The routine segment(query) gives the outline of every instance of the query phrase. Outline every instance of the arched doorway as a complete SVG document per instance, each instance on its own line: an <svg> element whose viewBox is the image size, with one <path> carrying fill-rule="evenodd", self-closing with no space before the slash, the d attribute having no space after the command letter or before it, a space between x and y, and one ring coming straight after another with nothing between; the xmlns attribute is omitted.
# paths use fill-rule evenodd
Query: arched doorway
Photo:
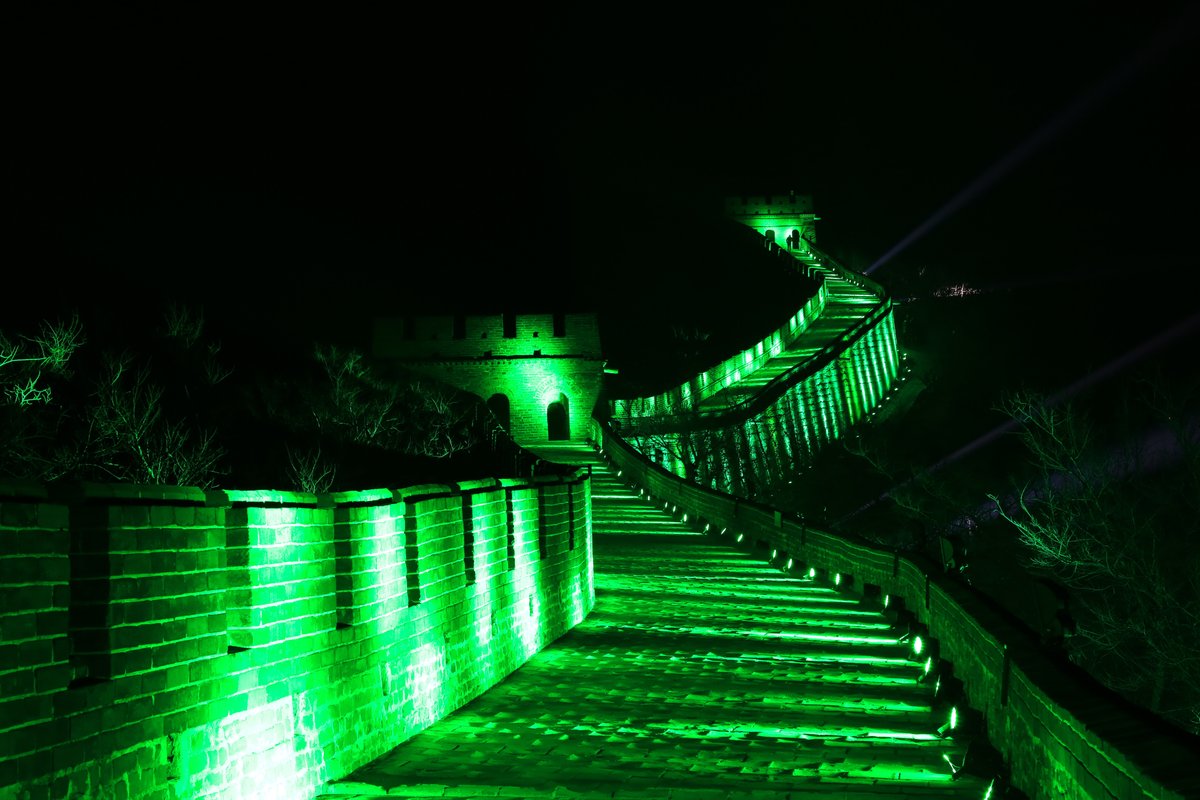
<svg viewBox="0 0 1200 800"><path fill-rule="evenodd" d="M570 440L569 406L569 402L566 396L560 393L558 399L548 404L547 413L548 439L552 441Z"/></svg>
<svg viewBox="0 0 1200 800"><path fill-rule="evenodd" d="M765 233L765 237L769 243L774 243L776 240L776 232L772 229L768 229Z"/></svg>
<svg viewBox="0 0 1200 800"><path fill-rule="evenodd" d="M510 405L508 397L502 393L497 393L489 397L485 404L495 419L506 431L510 431Z"/></svg>
<svg viewBox="0 0 1200 800"><path fill-rule="evenodd" d="M798 229L793 229L790 233L787 240L789 249L799 249L800 237L801 239L800 233Z"/></svg>

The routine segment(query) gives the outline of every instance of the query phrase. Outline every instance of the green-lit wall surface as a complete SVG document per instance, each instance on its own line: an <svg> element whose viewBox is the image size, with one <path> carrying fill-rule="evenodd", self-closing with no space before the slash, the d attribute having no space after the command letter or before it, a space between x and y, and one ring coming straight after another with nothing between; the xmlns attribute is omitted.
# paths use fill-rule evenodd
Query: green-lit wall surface
<svg viewBox="0 0 1200 800"><path fill-rule="evenodd" d="M807 467L816 452L866 418L887 397L900 373L900 356L892 303L880 285L843 267L836 259L805 241L802 252L765 241L767 249L822 278L819 292L765 339L661 395L611 401L608 412L625 436L677 474L711 487L738 494L770 484L772 477ZM739 392L735 402L699 408L701 402L756 375L774 357L791 348L809 355L747 396ZM849 290L857 294L861 317L849 327L831 334L827 327L814 335L814 323Z"/></svg>
<svg viewBox="0 0 1200 800"><path fill-rule="evenodd" d="M802 520L773 508L685 481L649 461L601 423L594 423L592 436L623 476L653 496L729 537L777 551L780 562L792 558L797 569L815 569L827 575L841 575L847 585L871 588L900 601L939 643L941 658L952 664L954 676L962 681L969 706L981 712L987 737L1010 768L1014 786L1034 798L1200 798L1200 780L1194 738L1156 726L1078 672L1051 661L1031 638L969 589L943 574L940 567L916 556L903 555L872 544L808 527Z"/></svg>
<svg viewBox="0 0 1200 800"><path fill-rule="evenodd" d="M816 243L815 223L819 218L813 211L812 195L798 195L794 193L770 196L757 195L726 198L725 215L752 228L762 235L771 237L778 245L786 245L788 236L795 230L800 234L799 250L807 250L806 242Z"/></svg>
<svg viewBox="0 0 1200 800"><path fill-rule="evenodd" d="M768 485L771 476L786 475L807 467L816 451L841 437L848 428L863 420L884 398L900 371L891 308L839 354L834 354L791 385L759 411L738 419L680 431L661 431L655 438L664 444L665 463L679 477L689 477L705 485L739 495L752 486ZM704 455L686 464L677 456L682 452Z"/></svg>
<svg viewBox="0 0 1200 800"><path fill-rule="evenodd" d="M732 384L755 373L768 361L797 339L822 312L828 296L822 280L817 292L781 326L759 342L695 376L679 386L657 395L641 398L610 400L610 412L617 419L649 417L665 413L671 414L690 410L700 402Z"/></svg>
<svg viewBox="0 0 1200 800"><path fill-rule="evenodd" d="M582 440L600 393L603 365L597 316L593 314L564 314L557 332L553 314L517 314L506 338L503 315L464 316L456 329L454 316L418 316L375 319L372 352L378 358L399 361L409 370L434 377L487 400L498 393L507 399L510 417L509 435L521 445L545 444L549 438L547 411L550 403L566 403L571 439Z"/></svg>
<svg viewBox="0 0 1200 800"><path fill-rule="evenodd" d="M580 470L568 478L505 479L321 495L267 491L202 492L194 488L88 484L54 488L31 484L0 485L0 799L245 797L302 800L482 693L581 620L593 608L589 474Z"/></svg>

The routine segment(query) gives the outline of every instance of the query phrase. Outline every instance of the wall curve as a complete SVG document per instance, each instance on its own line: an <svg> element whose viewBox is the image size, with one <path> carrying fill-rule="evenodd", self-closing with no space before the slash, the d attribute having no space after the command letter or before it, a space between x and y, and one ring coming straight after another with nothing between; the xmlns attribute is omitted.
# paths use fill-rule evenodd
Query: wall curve
<svg viewBox="0 0 1200 800"><path fill-rule="evenodd" d="M592 428L595 441L626 479L705 524L779 551L779 561L794 560L794 570L813 569L830 576L838 575L855 587L898 598L937 643L941 658L951 665L971 707L979 713L988 740L1001 755L1015 787L1035 798L1200 798L1200 777L1195 768L1200 750L1196 739L1136 710L1074 668L1056 663L1040 650L1028 633L995 611L985 600L926 560L807 526L804 520L767 506L695 485L649 462L607 427L597 422Z"/></svg>

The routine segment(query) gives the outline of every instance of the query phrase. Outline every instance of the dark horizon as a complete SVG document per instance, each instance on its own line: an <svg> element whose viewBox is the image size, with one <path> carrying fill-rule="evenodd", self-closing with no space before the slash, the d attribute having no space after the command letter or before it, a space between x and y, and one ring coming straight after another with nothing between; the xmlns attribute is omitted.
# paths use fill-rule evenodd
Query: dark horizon
<svg viewBox="0 0 1200 800"><path fill-rule="evenodd" d="M930 266L952 281L1013 282L1130 268L1130 248L1171 278L1195 286L1188 245L1199 171L1187 118L1196 70L1197 15L1183 4L1116 15L1055 9L991 16L955 8L797 9L772 36L751 20L484 19L446 29L446 19L209 17L120 5L73 11L29 11L24 70L18 87L19 145L9 151L17 269L35 281L73 271L50 292L9 293L4 316L28 322L71 306L120 306L136 287L199 301L238 318L269 306L325 316L331 293L350 291L364 298L345 319L391 310L583 308L602 297L593 287L653 268L701 290L686 243L712 244L701 227L725 194L798 191L815 197L820 241L857 269L866 268L1050 120L1098 86L1105 86L1085 112L873 276L888 286ZM680 239L677 255L641 245L665 232ZM624 246L597 246L623 228ZM700 219L695 232L671 229Z"/></svg>

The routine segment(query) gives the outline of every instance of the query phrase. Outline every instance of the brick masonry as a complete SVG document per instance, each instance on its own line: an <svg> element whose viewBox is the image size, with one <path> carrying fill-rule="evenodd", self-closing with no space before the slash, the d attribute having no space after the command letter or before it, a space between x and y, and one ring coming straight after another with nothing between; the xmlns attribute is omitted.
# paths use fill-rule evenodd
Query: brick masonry
<svg viewBox="0 0 1200 800"><path fill-rule="evenodd" d="M1196 740L1145 718L1080 674L1069 672L1040 652L1027 634L999 615L968 587L950 580L936 565L914 556L901 555L867 543L809 528L803 521L768 507L686 482L648 461L596 422L592 435L623 474L648 492L731 536L742 535L747 546L778 550L780 559L794 558L796 571L812 569L827 576L842 575L845 582L903 605L933 639L940 655L963 685L967 703L980 714L987 737L1003 759L1015 787L1035 798L1200 798Z"/></svg>
<svg viewBox="0 0 1200 800"><path fill-rule="evenodd" d="M589 475L579 470L572 477L482 481L317 496L290 492L203 492L186 488L88 484L56 489L24 484L0 484L0 799L51 798L312 797L320 787L395 746L485 691L584 618L593 605Z"/></svg>
<svg viewBox="0 0 1200 800"><path fill-rule="evenodd" d="M595 314L565 314L558 318L551 314L514 315L506 332L503 315L454 316L421 316L377 319L374 324L373 353L378 358L397 361L412 371L434 377L487 400L501 394L508 403L511 437L521 445L543 444L549 440L548 406L558 401L567 412L569 438L582 441L599 395L603 371L598 324Z"/></svg>

